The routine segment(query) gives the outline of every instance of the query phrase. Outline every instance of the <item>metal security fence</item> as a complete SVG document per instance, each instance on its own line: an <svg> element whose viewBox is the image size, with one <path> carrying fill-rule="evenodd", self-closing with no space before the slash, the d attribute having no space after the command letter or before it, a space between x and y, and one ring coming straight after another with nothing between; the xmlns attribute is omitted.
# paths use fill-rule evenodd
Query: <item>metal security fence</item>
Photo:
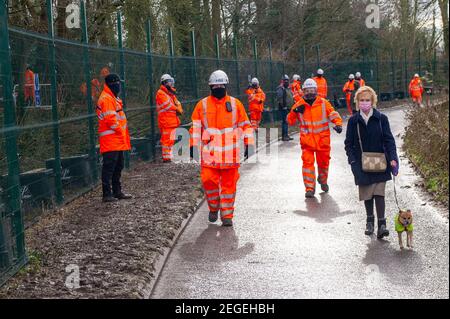
<svg viewBox="0 0 450 319"><path fill-rule="evenodd" d="M79 42L54 37L51 1L47 1L48 34L35 33L21 29L8 27L8 12L4 1L0 1L0 119L2 123L0 130L2 142L0 146L0 285L26 262L24 227L32 222L44 211L68 201L93 188L98 182L101 157L97 143L95 106L97 97L102 88L102 69L118 73L124 81L122 95L132 138L132 151L125 156L127 168L137 160L150 160L155 157L159 137L155 111L154 98L162 73L170 73L175 77L178 94L185 111L181 122L189 124L191 111L200 98L209 94L208 77L217 67L228 73L230 80L230 93L246 102L244 91L247 87L249 76L257 76L268 97L266 106L275 111L275 91L283 74L301 74L304 79L309 76L320 66L325 70L330 89L330 99L339 107L343 87L349 73L362 72L368 83L389 99L406 96L407 85L412 74L428 72L430 82L448 85L448 62L426 61L363 60L353 62L321 61L319 52L316 61L281 62L272 60L272 48L268 42L267 57L259 59L257 42L253 42L253 57L245 59L240 58L236 38L232 57L222 57L216 45L216 57L197 57L195 33L191 32L192 56L175 56L171 30L168 35L169 55L156 55L152 49L151 23L146 24L147 41L145 53L124 48L120 12L117 18L117 47L106 47L88 44L85 3L80 1L82 24ZM33 84L27 83L25 72L28 65L38 81ZM264 118L271 122L279 116L269 112ZM36 90L26 90L31 84Z"/></svg>

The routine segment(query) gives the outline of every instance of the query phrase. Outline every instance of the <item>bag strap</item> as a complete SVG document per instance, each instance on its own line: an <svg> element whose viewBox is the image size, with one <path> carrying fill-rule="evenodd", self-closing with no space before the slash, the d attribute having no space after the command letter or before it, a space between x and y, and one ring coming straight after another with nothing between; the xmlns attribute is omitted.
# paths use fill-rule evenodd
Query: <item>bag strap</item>
<svg viewBox="0 0 450 319"><path fill-rule="evenodd" d="M361 139L360 131L359 122L357 118L356 120L358 121L357 124L357 131L358 135L359 143L361 150L362 153L364 153Z"/></svg>

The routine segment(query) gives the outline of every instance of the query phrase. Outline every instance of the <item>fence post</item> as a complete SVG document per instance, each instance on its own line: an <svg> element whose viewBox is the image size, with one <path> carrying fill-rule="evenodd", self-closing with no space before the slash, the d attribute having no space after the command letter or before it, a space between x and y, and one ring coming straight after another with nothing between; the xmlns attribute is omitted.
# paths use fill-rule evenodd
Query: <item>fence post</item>
<svg viewBox="0 0 450 319"><path fill-rule="evenodd" d="M436 84L437 74L437 50L435 47L433 55L433 86L437 85Z"/></svg>
<svg viewBox="0 0 450 319"><path fill-rule="evenodd" d="M198 86L197 79L197 58L195 38L195 30L192 30L191 33L192 56L193 58L193 69L192 67L193 76L192 74L193 79L192 84L193 82L195 98L199 98Z"/></svg>
<svg viewBox="0 0 450 319"><path fill-rule="evenodd" d="M122 81L121 86L121 96L123 104L123 109L126 110L126 93L125 62L123 46L122 25L122 15L120 11L118 11L117 14L118 46L120 54L120 63L119 61L120 67L120 77ZM125 152L125 168L129 168L130 166L130 154L127 150L127 152Z"/></svg>
<svg viewBox="0 0 450 319"><path fill-rule="evenodd" d="M169 28L168 35L169 52L170 60L170 72L172 77L175 77L174 62L174 51L173 36L173 32L172 28Z"/></svg>
<svg viewBox="0 0 450 319"><path fill-rule="evenodd" d="M303 45L302 52L302 61L303 75L305 78L306 79L310 77L307 75L306 74L306 50L305 45Z"/></svg>
<svg viewBox="0 0 450 319"><path fill-rule="evenodd" d="M419 46L418 51L418 67L419 75L421 75L421 51Z"/></svg>
<svg viewBox="0 0 450 319"><path fill-rule="evenodd" d="M253 45L254 62L255 66L255 77L258 77L258 55L257 44L257 40L255 39L254 38Z"/></svg>
<svg viewBox="0 0 450 319"><path fill-rule="evenodd" d="M379 54L378 49L377 47L375 52L376 58L376 76L377 90L378 94L381 94L380 90L380 86L379 69Z"/></svg>
<svg viewBox="0 0 450 319"><path fill-rule="evenodd" d="M52 111L54 152L55 160L54 170L55 176L55 188L56 202L60 205L63 201L62 181L61 164L60 139L59 132L59 120L57 100L57 83L56 64L55 47L54 36L52 0L46 0L47 9L48 31L49 40L48 41L49 57L50 63L49 68L51 80L51 97ZM87 87L89 86L90 82L87 82Z"/></svg>
<svg viewBox="0 0 450 319"><path fill-rule="evenodd" d="M392 75L391 79L392 89L392 94L394 95L396 87L395 86L395 81L396 77L395 70L394 57L393 50L391 50L391 69Z"/></svg>
<svg viewBox="0 0 450 319"><path fill-rule="evenodd" d="M406 49L404 49L404 82L405 96L406 96L408 89L407 79L408 77L408 71L407 54Z"/></svg>
<svg viewBox="0 0 450 319"><path fill-rule="evenodd" d="M220 52L219 41L219 37L217 33L215 36L215 43L216 59L217 69L220 69Z"/></svg>
<svg viewBox="0 0 450 319"><path fill-rule="evenodd" d="M236 88L237 92L236 95L239 96L240 94L240 79L239 70L238 51L238 44L237 37L238 36L234 35L234 55L235 59L236 77Z"/></svg>
<svg viewBox="0 0 450 319"><path fill-rule="evenodd" d="M26 260L24 238L24 230L21 207L20 182L19 176L20 172L18 155L17 154L17 140L16 135L17 133L15 107L13 97L13 88L10 49L9 44L8 19L8 10L6 1L0 1L0 69L3 86L4 110L4 125L3 127L4 133L7 167L8 172L5 191L6 191L6 196L7 213L12 216L12 220L15 238L16 247L15 251L16 257L21 266ZM3 237L0 237L0 267L3 264L8 268L10 261L8 257L8 251L5 246L6 242ZM1 213L0 218L0 228L3 228L3 223L6 219ZM0 281L4 281L1 277Z"/></svg>
<svg viewBox="0 0 450 319"><path fill-rule="evenodd" d="M316 47L316 56L317 64L317 68L320 68L321 61L320 56L320 45L319 43Z"/></svg>
<svg viewBox="0 0 450 319"><path fill-rule="evenodd" d="M149 93L150 119L151 129L150 127L151 145L152 156L154 160L156 157L156 150L155 145L156 147L155 132L155 121L154 98L153 75L153 67L152 50L151 27L151 22L149 18L147 21L146 31L147 45L146 44L147 50L147 72L149 88L150 92Z"/></svg>
<svg viewBox="0 0 450 319"><path fill-rule="evenodd" d="M272 43L273 42L269 41L269 61L270 65L269 74L270 85L272 93L271 96L271 104L274 109L275 101L275 91L274 84L275 82L273 78L273 64L272 47Z"/></svg>
<svg viewBox="0 0 450 319"><path fill-rule="evenodd" d="M91 94L90 75L90 61L88 43L87 19L86 15L85 0L80 1L80 8L82 27L82 43L84 44L83 51L84 74L86 83L87 93L86 92L87 109L89 116L88 120L89 140L89 156L92 168L93 178L95 184L98 180L98 175L96 155L96 141L94 121L94 108Z"/></svg>

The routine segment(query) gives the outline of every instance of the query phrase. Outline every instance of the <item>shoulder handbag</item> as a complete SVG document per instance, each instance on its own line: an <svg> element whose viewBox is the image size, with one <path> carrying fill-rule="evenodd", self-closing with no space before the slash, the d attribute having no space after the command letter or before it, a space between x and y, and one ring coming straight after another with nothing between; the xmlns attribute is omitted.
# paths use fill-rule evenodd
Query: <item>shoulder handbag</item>
<svg viewBox="0 0 450 319"><path fill-rule="evenodd" d="M387 162L385 153L371 152L364 152L363 149L360 132L359 123L357 123L357 129L359 142L362 154L362 171L368 173L381 173L386 171L387 167ZM381 121L380 126L381 128Z"/></svg>

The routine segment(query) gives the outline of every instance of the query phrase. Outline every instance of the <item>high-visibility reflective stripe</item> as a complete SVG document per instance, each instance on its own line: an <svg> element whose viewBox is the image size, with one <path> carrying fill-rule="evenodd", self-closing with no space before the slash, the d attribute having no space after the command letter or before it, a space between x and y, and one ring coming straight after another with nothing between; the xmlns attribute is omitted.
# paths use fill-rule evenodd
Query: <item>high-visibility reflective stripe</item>
<svg viewBox="0 0 450 319"><path fill-rule="evenodd" d="M127 124L124 124L122 127L123 130L127 129Z"/></svg>
<svg viewBox="0 0 450 319"><path fill-rule="evenodd" d="M176 110L172 109L172 105L169 106L163 109L158 111L160 113L168 112L172 113L176 113Z"/></svg>
<svg viewBox="0 0 450 319"><path fill-rule="evenodd" d="M200 128L202 127L201 121L197 120L196 120L194 121L193 122L193 127Z"/></svg>
<svg viewBox="0 0 450 319"><path fill-rule="evenodd" d="M230 208L234 207L234 202L229 203L227 202L222 202L221 204L221 208Z"/></svg>
<svg viewBox="0 0 450 319"><path fill-rule="evenodd" d="M214 135L222 135L232 133L234 132L233 128L229 127L230 128L221 129L211 128L207 128L206 130L209 134Z"/></svg>
<svg viewBox="0 0 450 319"><path fill-rule="evenodd" d="M110 127L111 129L115 129L119 127L119 124L115 124Z"/></svg>
<svg viewBox="0 0 450 319"><path fill-rule="evenodd" d="M210 151L223 152L233 150L238 148L239 147L239 143L230 145L222 146L210 146L209 144L205 145L204 150L206 151Z"/></svg>
<svg viewBox="0 0 450 319"><path fill-rule="evenodd" d="M171 100L170 102L170 99L165 102L161 104L157 104L157 109L160 109L170 104Z"/></svg>
<svg viewBox="0 0 450 319"><path fill-rule="evenodd" d="M220 195L220 199L234 199L236 195L236 193L232 193L234 194L222 194Z"/></svg>
<svg viewBox="0 0 450 319"><path fill-rule="evenodd" d="M102 120L103 120L105 116L117 114L116 113L115 111L105 111L107 112L100 113L98 116L99 119Z"/></svg>
<svg viewBox="0 0 450 319"><path fill-rule="evenodd" d="M231 98L232 114L232 127L237 127L237 118L236 99L232 97Z"/></svg>
<svg viewBox="0 0 450 319"><path fill-rule="evenodd" d="M218 193L219 191L219 189L215 189L213 190L205 190L205 193L208 194Z"/></svg>
<svg viewBox="0 0 450 319"><path fill-rule="evenodd" d="M115 131L113 130L106 130L106 131L99 133L99 135L100 137L108 135L115 134Z"/></svg>
<svg viewBox="0 0 450 319"><path fill-rule="evenodd" d="M208 201L219 201L220 199L220 197L218 196L210 196L212 197L207 196Z"/></svg>
<svg viewBox="0 0 450 319"><path fill-rule="evenodd" d="M212 208L218 209L219 208L219 204L215 204L208 202L209 207Z"/></svg>
<svg viewBox="0 0 450 319"><path fill-rule="evenodd" d="M303 176L304 181L316 182L315 181L315 179L307 176Z"/></svg>
<svg viewBox="0 0 450 319"><path fill-rule="evenodd" d="M316 126L328 123L328 119L325 119L320 121L314 122L304 121L304 123L305 125Z"/></svg>
<svg viewBox="0 0 450 319"><path fill-rule="evenodd" d="M313 170L311 170L304 168L301 170L305 173L309 173L314 175L315 173L315 171Z"/></svg>
<svg viewBox="0 0 450 319"><path fill-rule="evenodd" d="M209 124L208 126L207 111L207 98L205 98L202 100L203 114L203 125L207 130L209 126Z"/></svg>
<svg viewBox="0 0 450 319"><path fill-rule="evenodd" d="M315 184L311 184L306 182L304 183L306 187L309 187L314 189L315 188Z"/></svg>
<svg viewBox="0 0 450 319"><path fill-rule="evenodd" d="M191 137L196 138L201 138L201 134L197 133L195 133L191 135L193 136Z"/></svg>
<svg viewBox="0 0 450 319"><path fill-rule="evenodd" d="M244 122L240 122L238 123L238 127L242 127L246 125L250 125L251 123L248 121L242 121Z"/></svg>
<svg viewBox="0 0 450 319"><path fill-rule="evenodd" d="M314 129L313 132L315 134L320 133L326 131L330 130L329 129L329 126L327 126L322 128L316 129Z"/></svg>

